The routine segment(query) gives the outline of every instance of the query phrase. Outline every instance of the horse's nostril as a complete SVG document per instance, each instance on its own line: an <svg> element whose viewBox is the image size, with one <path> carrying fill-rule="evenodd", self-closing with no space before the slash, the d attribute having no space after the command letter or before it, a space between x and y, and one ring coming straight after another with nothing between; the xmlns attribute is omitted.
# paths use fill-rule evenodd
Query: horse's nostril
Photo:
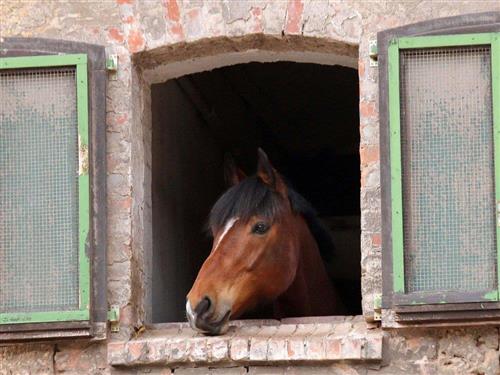
<svg viewBox="0 0 500 375"><path fill-rule="evenodd" d="M205 296L198 304L195 309L195 313L199 316L200 316L209 310L212 303L209 297Z"/></svg>
<svg viewBox="0 0 500 375"><path fill-rule="evenodd" d="M206 296L205 296L204 300L206 300L207 304L207 310L210 308L212 303L211 302L210 298Z"/></svg>

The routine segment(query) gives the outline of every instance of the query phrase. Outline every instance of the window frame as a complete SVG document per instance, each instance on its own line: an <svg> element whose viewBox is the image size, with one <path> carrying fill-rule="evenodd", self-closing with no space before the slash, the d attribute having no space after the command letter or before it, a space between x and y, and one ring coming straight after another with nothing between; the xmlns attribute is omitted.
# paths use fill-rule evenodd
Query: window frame
<svg viewBox="0 0 500 375"><path fill-rule="evenodd" d="M399 50L410 48L422 48L445 47L468 45L491 45L492 73L492 100L497 102L500 98L500 12L489 12L427 21L381 32L377 36L379 55L379 96L381 168L383 263L382 268L383 284L382 307L387 325L389 321L401 323L420 323L442 321L499 319L500 315L499 291L500 285L500 230L497 217L497 290L474 293L404 293L404 263L402 242L403 238L401 180L399 77ZM497 203L500 199L500 106L493 106L495 197ZM498 207L493 209L498 214Z"/></svg>
<svg viewBox="0 0 500 375"><path fill-rule="evenodd" d="M106 287L106 197L105 128L106 76L104 47L95 45L46 39L28 38L5 38L0 44L0 69L14 69L61 66L75 66L76 72L78 141L80 170L78 174L79 208L78 216L79 294L79 310L31 313L8 313L0 314L0 341L11 341L71 337L87 337L97 339L106 339L107 308Z"/></svg>

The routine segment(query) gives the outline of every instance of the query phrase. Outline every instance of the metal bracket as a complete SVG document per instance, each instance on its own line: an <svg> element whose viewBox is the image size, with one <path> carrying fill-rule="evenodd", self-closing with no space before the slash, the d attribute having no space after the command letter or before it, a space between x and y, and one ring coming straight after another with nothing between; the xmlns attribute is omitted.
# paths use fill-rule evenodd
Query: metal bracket
<svg viewBox="0 0 500 375"><path fill-rule="evenodd" d="M107 318L110 323L110 326L111 332L115 332L113 333L119 332L119 325L120 311L118 307L113 307L108 311L107 316Z"/></svg>
<svg viewBox="0 0 500 375"><path fill-rule="evenodd" d="M118 67L118 55L114 54L110 54L106 60L106 70L111 71L117 71Z"/></svg>
<svg viewBox="0 0 500 375"><path fill-rule="evenodd" d="M377 41L375 40L370 40L369 43L369 53L370 63L370 67L377 67L378 65L378 56Z"/></svg>
<svg viewBox="0 0 500 375"><path fill-rule="evenodd" d="M374 312L373 317L374 321L381 321L382 319L382 296L379 294L375 294L373 304L374 302Z"/></svg>

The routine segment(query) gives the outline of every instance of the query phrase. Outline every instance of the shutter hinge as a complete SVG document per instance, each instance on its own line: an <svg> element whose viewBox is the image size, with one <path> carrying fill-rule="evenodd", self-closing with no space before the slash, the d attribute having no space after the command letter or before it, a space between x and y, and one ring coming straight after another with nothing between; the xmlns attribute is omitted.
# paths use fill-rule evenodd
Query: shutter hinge
<svg viewBox="0 0 500 375"><path fill-rule="evenodd" d="M497 215L496 214L497 220L497 226L499 226L500 228L500 201L497 201L496 205L497 209L496 213Z"/></svg>
<svg viewBox="0 0 500 375"><path fill-rule="evenodd" d="M106 60L106 70L111 71L117 71L118 67L118 55L116 54L112 54L108 56Z"/></svg>
<svg viewBox="0 0 500 375"><path fill-rule="evenodd" d="M370 63L370 67L377 67L378 65L378 56L377 41L375 40L370 40L369 43L369 53Z"/></svg>
<svg viewBox="0 0 500 375"><path fill-rule="evenodd" d="M118 307L112 307L107 313L107 319L110 323L110 326L111 332L119 332L119 325L120 311Z"/></svg>
<svg viewBox="0 0 500 375"><path fill-rule="evenodd" d="M375 293L373 302L374 306L374 312L373 317L374 321L381 321L382 319L382 297L380 294L376 294Z"/></svg>

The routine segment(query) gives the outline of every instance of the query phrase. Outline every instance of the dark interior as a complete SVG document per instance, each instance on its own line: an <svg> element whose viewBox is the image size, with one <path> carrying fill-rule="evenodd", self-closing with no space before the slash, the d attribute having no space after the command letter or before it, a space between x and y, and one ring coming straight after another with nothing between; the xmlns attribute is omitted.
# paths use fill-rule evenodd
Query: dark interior
<svg viewBox="0 0 500 375"><path fill-rule="evenodd" d="M361 314L360 269L360 205L359 118L358 107L359 99L357 70L348 67L286 62L242 64L191 75L152 86L152 200L153 222L152 323L185 321L185 297L211 247L211 241L203 229L211 207L225 188L223 168L224 154L229 151L247 175L255 172L257 147L262 147L267 153L272 163L317 210L321 219L331 230L336 247L335 257L327 266L333 282L339 288L350 314Z"/></svg>

